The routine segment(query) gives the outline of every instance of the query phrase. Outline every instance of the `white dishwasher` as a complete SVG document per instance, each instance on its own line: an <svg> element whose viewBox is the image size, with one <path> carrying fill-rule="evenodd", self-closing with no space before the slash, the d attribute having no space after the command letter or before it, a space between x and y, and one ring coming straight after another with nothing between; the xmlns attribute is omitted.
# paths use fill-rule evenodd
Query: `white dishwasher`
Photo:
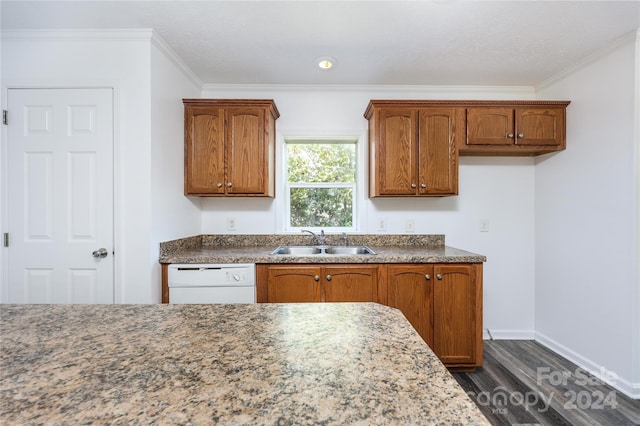
<svg viewBox="0 0 640 426"><path fill-rule="evenodd" d="M169 303L182 304L206 304L229 303L256 303L255 264L170 264L168 270Z"/></svg>

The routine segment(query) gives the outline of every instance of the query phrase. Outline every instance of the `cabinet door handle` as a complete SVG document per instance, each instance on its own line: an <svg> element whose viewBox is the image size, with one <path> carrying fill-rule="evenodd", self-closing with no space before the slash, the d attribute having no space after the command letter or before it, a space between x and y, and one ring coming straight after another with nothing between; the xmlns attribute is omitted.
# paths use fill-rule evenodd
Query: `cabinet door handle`
<svg viewBox="0 0 640 426"><path fill-rule="evenodd" d="M230 182L228 182L227 185L227 187L230 187L228 188L232 187L232 183Z"/></svg>
<svg viewBox="0 0 640 426"><path fill-rule="evenodd" d="M326 277L327 281L331 281L332 277L331 275L327 275Z"/></svg>
<svg viewBox="0 0 640 426"><path fill-rule="evenodd" d="M442 280L443 277L442 274L438 274L436 275L438 280Z"/></svg>
<svg viewBox="0 0 640 426"><path fill-rule="evenodd" d="M512 133L510 133L506 136L509 138L513 138L514 136L514 134Z"/></svg>
<svg viewBox="0 0 640 426"><path fill-rule="evenodd" d="M430 280L431 278L430 274L426 274L425 277L426 280Z"/></svg>
<svg viewBox="0 0 640 426"><path fill-rule="evenodd" d="M426 184L424 183L423 182L420 186L422 187L420 188L426 188Z"/></svg>
<svg viewBox="0 0 640 426"><path fill-rule="evenodd" d="M319 281L320 277L317 275L315 275L314 278L315 281Z"/></svg>
<svg viewBox="0 0 640 426"><path fill-rule="evenodd" d="M518 138L524 138L524 134L523 133L519 133L518 136Z"/></svg>
<svg viewBox="0 0 640 426"><path fill-rule="evenodd" d="M220 188L224 185L220 182L218 182L217 185L218 188Z"/></svg>
<svg viewBox="0 0 640 426"><path fill-rule="evenodd" d="M411 186L411 188L415 188L418 186L414 183L412 183Z"/></svg>

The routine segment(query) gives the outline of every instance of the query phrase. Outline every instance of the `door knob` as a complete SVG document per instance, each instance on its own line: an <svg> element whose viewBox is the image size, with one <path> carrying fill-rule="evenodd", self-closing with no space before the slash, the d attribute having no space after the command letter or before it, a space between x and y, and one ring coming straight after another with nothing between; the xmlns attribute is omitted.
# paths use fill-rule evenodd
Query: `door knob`
<svg viewBox="0 0 640 426"><path fill-rule="evenodd" d="M108 253L107 249L105 248L100 248L92 252L92 256L97 259L99 258L103 258L107 257Z"/></svg>

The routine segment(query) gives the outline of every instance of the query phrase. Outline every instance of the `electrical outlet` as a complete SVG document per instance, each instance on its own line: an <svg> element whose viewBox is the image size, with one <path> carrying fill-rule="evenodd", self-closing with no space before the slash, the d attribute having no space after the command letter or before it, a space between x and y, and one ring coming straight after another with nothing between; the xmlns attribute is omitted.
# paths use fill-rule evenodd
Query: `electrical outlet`
<svg viewBox="0 0 640 426"><path fill-rule="evenodd" d="M231 231L235 231L236 229L236 219L232 217L228 217L227 220L227 230Z"/></svg>
<svg viewBox="0 0 640 426"><path fill-rule="evenodd" d="M386 230L387 226L386 225L386 220L385 218L382 218L378 219L378 225L377 230L382 231Z"/></svg>
<svg viewBox="0 0 640 426"><path fill-rule="evenodd" d="M479 231L482 232L489 232L490 226L490 222L488 218L483 218L481 219L480 220L479 227Z"/></svg>
<svg viewBox="0 0 640 426"><path fill-rule="evenodd" d="M414 219L406 219L405 224L405 232L408 233L414 233L415 231L415 224Z"/></svg>

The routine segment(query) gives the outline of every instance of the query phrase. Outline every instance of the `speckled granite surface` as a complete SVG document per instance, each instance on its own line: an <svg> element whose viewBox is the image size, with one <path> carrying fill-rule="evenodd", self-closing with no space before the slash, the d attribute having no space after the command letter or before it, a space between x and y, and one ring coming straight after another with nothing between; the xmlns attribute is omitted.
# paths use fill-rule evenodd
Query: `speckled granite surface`
<svg viewBox="0 0 640 426"><path fill-rule="evenodd" d="M346 425L396 424L401 425L458 424L488 424L485 418L398 310L379 305L366 304L151 305L0 305L0 424L213 424L236 425L303 424Z"/></svg>
<svg viewBox="0 0 640 426"><path fill-rule="evenodd" d="M161 243L159 259L160 263L477 263L487 261L485 256L446 246L443 235L393 235L378 234L374 235L349 235L349 245L366 245L375 251L377 255L306 255L275 255L269 254L279 245L315 245L311 235L202 235ZM342 245L343 241L341 235L327 235L327 245Z"/></svg>

